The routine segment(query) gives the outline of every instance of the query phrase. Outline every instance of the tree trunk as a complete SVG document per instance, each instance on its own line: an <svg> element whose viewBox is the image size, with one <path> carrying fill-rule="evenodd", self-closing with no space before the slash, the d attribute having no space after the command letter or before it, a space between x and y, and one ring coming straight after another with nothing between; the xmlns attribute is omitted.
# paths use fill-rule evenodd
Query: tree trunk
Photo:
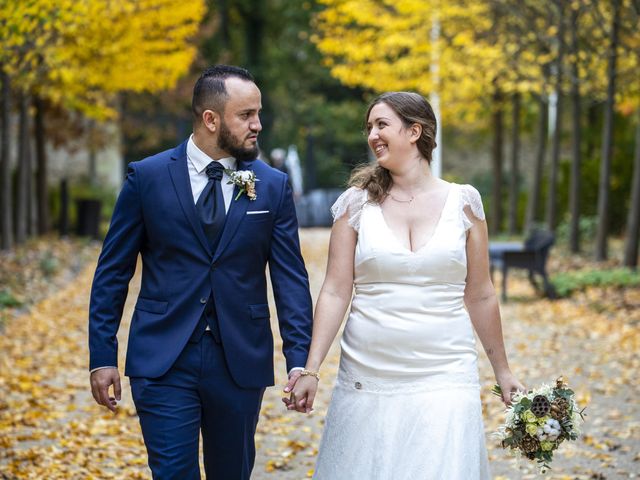
<svg viewBox="0 0 640 480"><path fill-rule="evenodd" d="M578 12L576 8L572 9L571 24L571 48L573 60L571 65L572 73L571 98L572 108L572 153L569 202L570 201L569 247L571 252L576 253L580 253L580 201L581 179L581 166L582 162L581 149L581 97L579 85L580 80L579 76L578 57L579 52L577 31L578 29Z"/></svg>
<svg viewBox="0 0 640 480"><path fill-rule="evenodd" d="M306 155L304 167L304 172L306 176L304 184L305 186L304 190L307 193L317 187L317 173L316 158L314 150L314 138L311 132L311 128L308 128L308 133L306 137Z"/></svg>
<svg viewBox="0 0 640 480"><path fill-rule="evenodd" d="M258 80L262 80L263 74L262 67L263 63L264 43L264 34L266 19L265 10L266 8L263 0L250 0L250 7L244 11L245 19L245 31L247 44L246 45L245 53L249 69Z"/></svg>
<svg viewBox="0 0 640 480"><path fill-rule="evenodd" d="M547 199L547 209L546 213L547 223L547 227L549 231L555 231L557 223L557 190L559 163L561 134L562 130L562 74L564 50L564 8L561 1L557 5L559 14L558 19L558 27L557 36L558 48L556 62L556 84L555 89L557 97L555 115L550 168L549 185Z"/></svg>
<svg viewBox="0 0 640 480"><path fill-rule="evenodd" d="M513 97L512 122L512 138L511 161L511 174L509 190L509 223L508 228L509 234L514 235L517 231L518 198L519 196L519 179L520 175L519 170L520 140L520 122L521 100L521 95L517 92Z"/></svg>
<svg viewBox="0 0 640 480"><path fill-rule="evenodd" d="M587 130L588 134L585 140L586 146L585 144L586 149L585 153L587 159L593 159L596 154L596 137L595 133L600 109L600 103L590 103L587 108Z"/></svg>
<svg viewBox="0 0 640 480"><path fill-rule="evenodd" d="M548 105L544 96L540 96L539 101L538 134L538 145L531 187L528 201L525 228L528 232L533 228L537 218L538 205L540 200L542 179L547 146L548 126Z"/></svg>
<svg viewBox="0 0 640 480"><path fill-rule="evenodd" d="M265 36L267 22L268 8L267 2L263 0L251 0L244 3L249 6L243 9L243 14L245 22L245 56L247 66L255 78L258 85L260 85L262 93L262 109L261 120L263 128L261 135L261 145L268 150L270 143L272 127L274 121L274 117L269 85L265 67L265 54L267 42Z"/></svg>
<svg viewBox="0 0 640 480"><path fill-rule="evenodd" d="M29 183L30 161L28 156L29 150L28 146L29 140L29 122L28 113L29 102L27 94L21 93L19 103L19 116L18 155L17 164L18 176L16 192L16 243L20 244L27 240L29 224Z"/></svg>
<svg viewBox="0 0 640 480"><path fill-rule="evenodd" d="M87 136L88 140L87 144L88 154L88 168L87 172L89 183L92 187L97 187L99 182L98 183L97 166L97 154L96 149L95 134L96 122L93 120L89 120L87 126Z"/></svg>
<svg viewBox="0 0 640 480"><path fill-rule="evenodd" d="M34 124L36 147L36 162L37 166L36 179L36 189L37 211L38 224L37 229L38 234L43 235L49 231L48 189L47 180L46 136L44 121L45 107L43 100L39 96L35 96L34 101L35 113Z"/></svg>
<svg viewBox="0 0 640 480"><path fill-rule="evenodd" d="M230 49L231 44L230 37L230 28L229 9L227 0L217 0L218 8L218 12L220 19L220 36L219 36L221 48L226 55Z"/></svg>
<svg viewBox="0 0 640 480"><path fill-rule="evenodd" d="M637 109L637 121L635 133L635 149L633 175L630 203L627 220L626 236L623 265L634 268L634 270L637 266L639 242L640 238L640 108Z"/></svg>
<svg viewBox="0 0 640 480"><path fill-rule="evenodd" d="M493 115L493 127L494 133L492 153L492 171L493 175L492 194L491 211L490 234L496 234L502 229L502 187L503 165L503 140L504 134L502 94L497 87L493 96L493 106L494 110Z"/></svg>
<svg viewBox="0 0 640 480"><path fill-rule="evenodd" d="M69 234L69 203L68 186L68 182L66 178L63 178L60 183L60 210L59 223L58 227L60 236L65 237Z"/></svg>
<svg viewBox="0 0 640 480"><path fill-rule="evenodd" d="M607 75L608 80L607 97L603 129L603 138L598 195L598 220L596 240L596 261L603 261L607 259L607 247L609 220L609 206L610 180L613 138L613 129L615 98L615 85L617 73L617 53L620 17L621 0L612 0L613 15L612 20Z"/></svg>
<svg viewBox="0 0 640 480"><path fill-rule="evenodd" d="M25 155L28 160L27 165L27 169L28 173L27 177L28 195L28 233L29 237L33 236L37 236L38 232L37 202L36 195L36 187L34 179L34 163L32 148L31 129L29 129L27 139Z"/></svg>
<svg viewBox="0 0 640 480"><path fill-rule="evenodd" d="M0 133L0 195L1 241L0 248L4 250L9 249L13 246L13 221L12 188L10 161L10 131L11 127L10 116L10 100L11 98L9 76L0 70L1 92L1 104L2 112L0 118L2 123Z"/></svg>

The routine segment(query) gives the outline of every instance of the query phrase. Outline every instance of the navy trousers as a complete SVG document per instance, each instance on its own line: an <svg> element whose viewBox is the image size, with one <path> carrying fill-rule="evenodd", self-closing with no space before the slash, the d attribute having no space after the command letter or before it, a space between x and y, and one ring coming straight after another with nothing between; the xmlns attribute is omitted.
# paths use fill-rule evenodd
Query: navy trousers
<svg viewBox="0 0 640 480"><path fill-rule="evenodd" d="M185 480L200 479L199 454L199 436L201 431L203 439L204 465L207 478L211 480L249 480L255 459L255 449L254 436L264 389L245 389L237 386L228 371L221 344L217 343L209 330L197 340L189 342L167 374L157 378L130 377L132 395L137 410L148 455L149 465L155 480Z"/></svg>

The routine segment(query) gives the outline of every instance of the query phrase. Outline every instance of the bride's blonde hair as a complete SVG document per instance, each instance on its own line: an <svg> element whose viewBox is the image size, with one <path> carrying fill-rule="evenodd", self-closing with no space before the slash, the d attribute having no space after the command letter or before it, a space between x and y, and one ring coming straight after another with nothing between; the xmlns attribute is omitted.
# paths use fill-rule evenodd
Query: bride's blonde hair
<svg viewBox="0 0 640 480"><path fill-rule="evenodd" d="M365 126L373 106L382 103L386 104L399 116L402 121L404 128L408 128L415 124L419 124L422 128L422 133L417 142L417 148L423 158L430 164L432 159L432 153L436 146L436 118L431 106L423 96L413 92L387 92L379 96L370 103L365 116ZM348 185L367 190L370 201L377 203L381 203L387 195L392 185L392 179L388 170L376 163L362 165L355 168L349 180Z"/></svg>

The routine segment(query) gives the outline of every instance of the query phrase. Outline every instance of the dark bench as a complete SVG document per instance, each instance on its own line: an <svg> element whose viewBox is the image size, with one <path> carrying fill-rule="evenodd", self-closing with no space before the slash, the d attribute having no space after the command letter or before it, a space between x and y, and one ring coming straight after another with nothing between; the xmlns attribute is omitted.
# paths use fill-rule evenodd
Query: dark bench
<svg viewBox="0 0 640 480"><path fill-rule="evenodd" d="M489 249L490 266L492 279L494 270L499 269L502 273L502 300L507 301L507 273L510 268L518 268L527 270L530 282L538 290L539 286L535 279L534 274L538 274L542 279L543 285L542 291L547 298L555 298L555 291L546 271L546 263L551 248L555 241L553 233L541 229L533 232L523 243L517 242L490 242Z"/></svg>

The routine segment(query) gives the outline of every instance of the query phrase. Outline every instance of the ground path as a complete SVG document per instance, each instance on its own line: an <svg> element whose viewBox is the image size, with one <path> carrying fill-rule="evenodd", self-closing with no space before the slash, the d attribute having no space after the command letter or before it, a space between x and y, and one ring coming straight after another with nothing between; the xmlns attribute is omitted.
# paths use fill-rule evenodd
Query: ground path
<svg viewBox="0 0 640 480"><path fill-rule="evenodd" d="M32 478L37 479L123 479L150 478L138 423L125 379L122 405L115 417L94 404L88 392L86 325L88 295L93 268L91 264L68 286L33 307L29 313L8 321L0 335L0 479ZM640 342L639 291L626 292L624 298L611 300L620 292L587 293L571 300L553 302L537 299L527 283L516 277L510 284L510 293L515 299L502 307L506 340L514 370L530 385L551 381L559 374L564 374L576 391L580 401L587 404L589 416L584 426L585 436L578 442L563 446L547 479L613 479L636 478L640 468L640 386L638 379ZM322 370L322 386L314 414L307 416L286 412L279 399L285 377L284 364L277 339L276 386L267 390L257 434L258 455L253 479L297 480L310 477L338 359L339 346L335 343ZM495 479L520 479L537 478L534 467L524 461L519 464L497 447L490 434L502 420L502 405L488 393L493 381L486 357L481 353L480 365L487 436ZM309 269L313 298L317 297L325 269L328 231L320 229L302 230L303 252ZM119 339L122 346L126 345L126 333L139 283L138 276L132 282Z"/></svg>

